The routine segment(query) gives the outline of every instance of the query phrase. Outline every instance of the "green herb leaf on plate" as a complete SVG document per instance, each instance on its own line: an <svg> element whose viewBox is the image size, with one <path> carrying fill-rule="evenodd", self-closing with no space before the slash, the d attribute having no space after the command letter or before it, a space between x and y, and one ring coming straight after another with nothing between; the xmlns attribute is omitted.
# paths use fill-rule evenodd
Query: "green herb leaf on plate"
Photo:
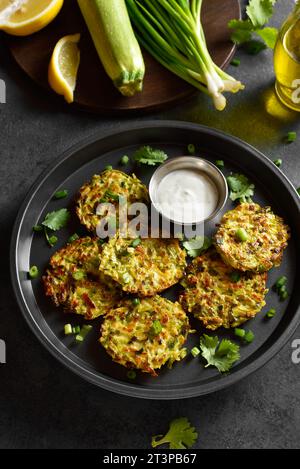
<svg viewBox="0 0 300 469"><path fill-rule="evenodd" d="M53 231L56 231L66 226L67 223L70 217L70 214L68 210L64 208L47 214L45 219L42 223L43 226Z"/></svg>
<svg viewBox="0 0 300 469"><path fill-rule="evenodd" d="M133 156L133 160L137 163L142 164L153 166L160 164L167 160L168 156L166 153L161 150L157 149L153 149L152 147L148 146L144 146L139 149L135 152Z"/></svg>
<svg viewBox="0 0 300 469"><path fill-rule="evenodd" d="M204 236L198 236L194 238L183 242L183 247L186 249L188 256L193 258L197 257L210 248L212 244L212 239L208 237Z"/></svg>
<svg viewBox="0 0 300 469"><path fill-rule="evenodd" d="M229 176L228 175L227 180L230 191L230 198L233 202L237 200L240 202L252 202L251 198L254 194L255 185L251 183L247 177L241 174L233 174Z"/></svg>
<svg viewBox="0 0 300 469"><path fill-rule="evenodd" d="M229 371L234 363L240 359L239 346L228 339L224 339L219 342L218 336L212 337L205 334L201 338L200 343L200 347L202 356L207 362L206 367L210 366L214 366L221 372L225 372Z"/></svg>

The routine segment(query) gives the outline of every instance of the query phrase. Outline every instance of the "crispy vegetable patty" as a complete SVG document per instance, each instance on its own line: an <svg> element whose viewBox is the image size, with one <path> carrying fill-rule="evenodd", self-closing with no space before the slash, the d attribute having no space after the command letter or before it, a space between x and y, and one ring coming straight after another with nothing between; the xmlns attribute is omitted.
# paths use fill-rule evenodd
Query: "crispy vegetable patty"
<svg viewBox="0 0 300 469"><path fill-rule="evenodd" d="M214 239L215 245L217 250L223 258L224 262L239 270L246 271L264 272L269 270L275 266L279 266L282 260L283 250L287 247L287 243L290 236L288 227L284 224L283 219L273 213L270 207L263 208L256 204L242 203L233 210L226 213L223 218ZM237 236L237 231L241 229L245 230L247 239L242 242Z"/></svg>
<svg viewBox="0 0 300 469"><path fill-rule="evenodd" d="M83 186L80 191L76 211L81 223L90 231L95 232L98 225L102 218L101 214L97 213L97 208L100 203L109 203L117 207L119 203L119 197L126 197L128 206L133 203L138 202L149 203L149 195L146 186L134 175L129 175L117 170L107 170L99 175L93 176L92 180Z"/></svg>
<svg viewBox="0 0 300 469"><path fill-rule="evenodd" d="M157 370L167 363L171 366L175 361L179 361L186 356L186 351L183 347L189 331L189 320L180 305L159 296L143 299L136 306L132 300L124 300L117 308L110 311L102 324L100 342L114 361L128 368L138 369L155 376Z"/></svg>
<svg viewBox="0 0 300 469"><path fill-rule="evenodd" d="M111 307L115 306L120 297L120 291L116 284L99 272L100 256L102 249L98 239L87 238L81 238L71 243L57 252L51 257L50 266L43 279L46 295L51 297L57 306L63 305L67 311L82 315L87 319L93 319L99 316L106 314Z"/></svg>
<svg viewBox="0 0 300 469"><path fill-rule="evenodd" d="M194 260L187 270L186 276L182 282L185 292L181 295L179 300L183 308L201 321L206 328L214 330L222 326L226 328L235 327L254 317L265 305L265 296L267 292L266 286L267 274L263 273L237 272L233 269L225 264L217 252L213 248L207 252Z"/></svg>
<svg viewBox="0 0 300 469"><path fill-rule="evenodd" d="M175 284L182 278L186 264L186 253L180 246L178 240L172 239L159 239L149 238L140 240L136 247L133 239L118 238L118 234L108 242L103 248L100 265L100 270L106 275L110 277L120 285L124 291L142 296L152 296L170 287Z"/></svg>

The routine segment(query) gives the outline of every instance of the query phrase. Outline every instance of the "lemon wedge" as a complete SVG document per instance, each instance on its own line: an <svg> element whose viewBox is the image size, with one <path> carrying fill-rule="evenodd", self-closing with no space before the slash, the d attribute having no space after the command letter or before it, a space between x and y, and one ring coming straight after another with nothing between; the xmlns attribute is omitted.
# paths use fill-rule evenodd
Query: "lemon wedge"
<svg viewBox="0 0 300 469"><path fill-rule="evenodd" d="M52 89L57 93L64 96L65 100L69 103L74 102L74 92L76 85L77 74L80 62L80 51L78 47L78 43L80 39L80 34L66 36L59 40L54 49L51 60L49 65L48 78L49 83Z"/></svg>
<svg viewBox="0 0 300 469"><path fill-rule="evenodd" d="M49 24L57 15L63 6L64 0L0 0L0 29L10 34L18 36L25 36L37 32Z"/></svg>

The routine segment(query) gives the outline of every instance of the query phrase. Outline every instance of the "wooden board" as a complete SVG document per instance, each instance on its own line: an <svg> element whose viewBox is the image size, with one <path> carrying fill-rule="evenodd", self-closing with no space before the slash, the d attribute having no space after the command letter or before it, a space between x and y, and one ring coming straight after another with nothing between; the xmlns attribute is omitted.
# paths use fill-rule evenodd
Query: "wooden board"
<svg viewBox="0 0 300 469"><path fill-rule="evenodd" d="M80 47L81 51L81 63L78 76L78 83L75 95L75 104L90 111L104 113L126 113L130 111L148 111L161 108L174 103L181 101L195 93L195 89L165 69L151 57L148 53L144 52L146 67L146 75L143 92L131 98L125 98L115 88L103 69L77 4L76 0L66 0L63 8L59 15L51 24L41 31L30 36L21 38L11 36L7 38L10 49L15 59L28 76L44 87L49 89L47 81L47 69L54 46L59 39L68 34L81 33ZM219 66L224 67L228 64L234 53L235 48L230 40L230 33L227 24L230 19L240 17L240 8L238 0L205 0L203 7L203 23L209 48L214 60Z"/></svg>

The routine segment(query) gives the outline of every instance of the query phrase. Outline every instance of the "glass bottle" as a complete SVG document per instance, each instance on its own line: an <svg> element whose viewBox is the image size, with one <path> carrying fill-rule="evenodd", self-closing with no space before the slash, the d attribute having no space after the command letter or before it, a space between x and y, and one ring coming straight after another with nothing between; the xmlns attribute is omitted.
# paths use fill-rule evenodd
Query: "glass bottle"
<svg viewBox="0 0 300 469"><path fill-rule="evenodd" d="M275 48L274 55L274 60L276 80L276 92L281 102L293 110L300 112L300 1L296 0L296 5L293 11L288 17L281 27Z"/></svg>

